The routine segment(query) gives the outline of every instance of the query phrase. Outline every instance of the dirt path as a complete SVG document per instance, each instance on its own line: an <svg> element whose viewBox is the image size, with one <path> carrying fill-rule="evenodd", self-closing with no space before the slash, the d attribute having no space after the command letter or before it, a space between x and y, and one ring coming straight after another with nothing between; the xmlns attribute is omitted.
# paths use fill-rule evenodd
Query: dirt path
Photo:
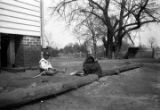
<svg viewBox="0 0 160 110"><path fill-rule="evenodd" d="M123 74L113 76L109 76L101 78L100 80L89 85L76 90L56 97L52 97L46 100L29 105L27 105L23 107L15 109L16 110L159 110L160 106L160 64L147 64L142 68L138 69L122 73Z"/></svg>

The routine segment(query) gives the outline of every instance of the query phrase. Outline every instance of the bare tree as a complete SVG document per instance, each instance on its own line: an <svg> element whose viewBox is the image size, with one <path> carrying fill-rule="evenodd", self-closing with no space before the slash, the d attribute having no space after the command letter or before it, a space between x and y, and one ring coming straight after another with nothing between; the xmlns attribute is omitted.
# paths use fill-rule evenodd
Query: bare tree
<svg viewBox="0 0 160 110"><path fill-rule="evenodd" d="M75 32L77 36L78 33L78 39L82 39L87 42L91 42L92 44L92 46L90 45L92 48L93 46L93 54L96 59L97 57L97 41L100 35L99 32L100 27L98 26L100 26L96 20L99 20L97 19L94 17L94 18L91 16L89 17L84 21L77 25L74 29L74 34Z"/></svg>
<svg viewBox="0 0 160 110"><path fill-rule="evenodd" d="M150 37L148 40L148 42L150 45L150 46L152 49L155 48L156 44L156 39L154 37Z"/></svg>
<svg viewBox="0 0 160 110"><path fill-rule="evenodd" d="M103 39L104 46L106 49L107 56L110 57L112 56L112 52L114 45L117 53L121 50L122 40L126 34L127 34L134 30L139 29L142 25L155 22L159 22L159 15L158 11L159 7L156 0L62 0L54 7L53 8L53 13L58 12L60 16L64 16L69 23L73 23L73 24L87 20L89 16L93 16L100 20L107 29L107 31L106 29L107 34ZM84 12L87 16L83 16Z"/></svg>

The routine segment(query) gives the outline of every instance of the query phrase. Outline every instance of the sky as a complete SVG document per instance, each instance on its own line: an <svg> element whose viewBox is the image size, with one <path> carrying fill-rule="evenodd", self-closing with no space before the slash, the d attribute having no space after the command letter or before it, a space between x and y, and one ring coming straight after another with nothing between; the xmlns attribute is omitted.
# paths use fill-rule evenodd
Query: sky
<svg viewBox="0 0 160 110"><path fill-rule="evenodd" d="M52 11L47 7L52 6L52 2L51 1L53 0L44 0L44 10L45 26L45 32L48 37L46 38L49 39L50 45L54 47L62 48L66 45L70 43L74 43L77 42L77 41L73 34L71 29L68 27L67 27L65 22L64 19L60 18L56 16L51 16L50 12ZM47 45L47 43L44 44Z"/></svg>
<svg viewBox="0 0 160 110"><path fill-rule="evenodd" d="M79 41L75 38L75 36L69 28L70 27L66 27L66 23L65 23L64 19L60 18L56 16L52 16L49 14L51 10L49 10L48 6L52 6L52 1L54 0L44 0L44 8L45 26L45 32L48 36L47 38L50 43L50 46L55 47L62 48L66 45L70 43L74 43ZM156 40L156 46L159 46L160 48L160 24L150 24L152 25L148 25L141 28L141 30L137 31L137 33L135 39L133 39L135 44L135 46L144 45L149 46L148 39L149 41L149 37L154 37ZM47 46L47 43L44 44Z"/></svg>
<svg viewBox="0 0 160 110"><path fill-rule="evenodd" d="M136 46L141 45L139 44L143 45L150 46L149 42L149 38L152 37L155 39L155 46L159 46L160 48L160 24L154 23L156 24L151 24L144 27L140 30L139 31L137 34L137 36L135 40Z"/></svg>

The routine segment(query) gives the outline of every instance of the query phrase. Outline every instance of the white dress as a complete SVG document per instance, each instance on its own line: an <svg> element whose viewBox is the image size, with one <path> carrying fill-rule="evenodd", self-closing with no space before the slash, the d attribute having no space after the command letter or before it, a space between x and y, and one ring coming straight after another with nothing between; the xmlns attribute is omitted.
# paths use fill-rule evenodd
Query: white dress
<svg viewBox="0 0 160 110"><path fill-rule="evenodd" d="M49 68L53 69L52 65L51 64L49 61L43 58L39 61L39 64L40 68L44 70L48 70Z"/></svg>

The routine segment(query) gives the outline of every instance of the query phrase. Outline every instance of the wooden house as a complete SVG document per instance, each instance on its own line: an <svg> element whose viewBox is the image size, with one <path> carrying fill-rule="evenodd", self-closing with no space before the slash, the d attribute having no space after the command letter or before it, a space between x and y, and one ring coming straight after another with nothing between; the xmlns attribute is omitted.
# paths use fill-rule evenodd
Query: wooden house
<svg viewBox="0 0 160 110"><path fill-rule="evenodd" d="M7 67L11 68L16 67L30 67L37 66L40 58L41 44L40 35L41 37L41 9L40 0L0 0L0 57L1 67Z"/></svg>

